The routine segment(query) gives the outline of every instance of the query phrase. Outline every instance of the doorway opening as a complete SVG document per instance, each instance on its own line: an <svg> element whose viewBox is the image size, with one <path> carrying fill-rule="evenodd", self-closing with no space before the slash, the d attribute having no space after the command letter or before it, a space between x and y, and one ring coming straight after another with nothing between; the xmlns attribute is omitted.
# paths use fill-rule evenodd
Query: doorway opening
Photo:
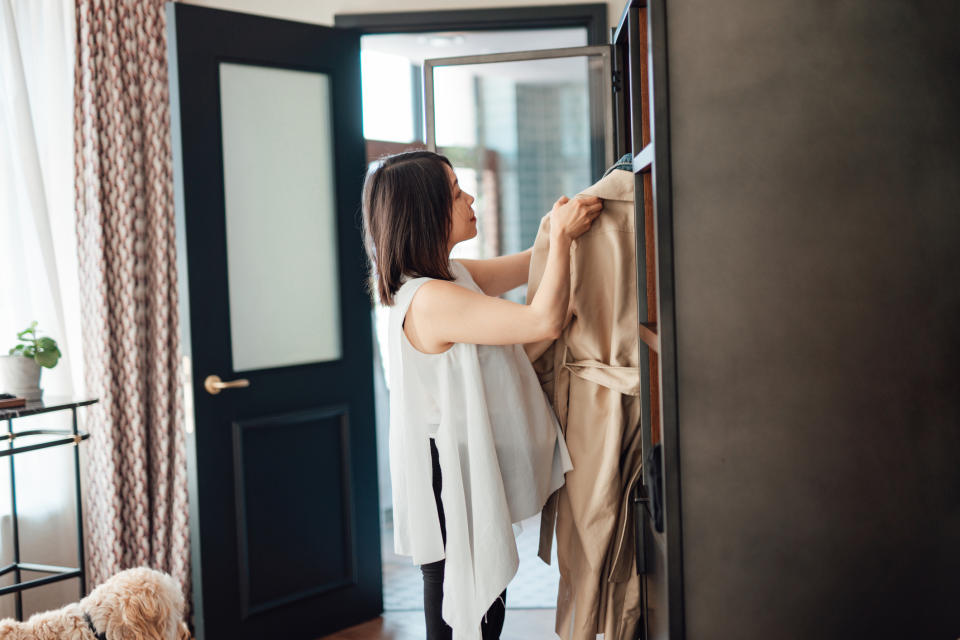
<svg viewBox="0 0 960 640"><path fill-rule="evenodd" d="M590 88L587 69L570 74L570 67L533 62L511 63L510 71L473 65L445 71L442 83L436 75L435 132L438 151L449 157L462 187L476 197L479 235L456 246L452 258L487 258L521 251L533 245L540 221L560 195L571 195L591 183ZM337 26L357 26L369 32L361 38L364 134L369 169L382 156L410 149L425 149L423 86L423 61L427 59L539 49L578 47L604 42L606 21L605 5L582 5L577 8L589 18L561 17L576 7L562 8L553 26L543 26L544 18L553 8L545 7L530 28L420 30L415 24L399 24L393 17L385 22L399 26L398 33L378 24L375 16L337 16ZM422 576L409 557L394 555L388 447L389 411L387 328L388 309L376 304L372 310L374 334L374 365L384 611L410 611L423 609ZM559 576L554 543L551 565L544 564L537 555L540 525L539 515L524 521L517 542L521 565L508 588L507 609L555 609ZM521 304L525 299L525 287L520 287L502 296ZM501 24L518 24L502 9L496 19Z"/></svg>

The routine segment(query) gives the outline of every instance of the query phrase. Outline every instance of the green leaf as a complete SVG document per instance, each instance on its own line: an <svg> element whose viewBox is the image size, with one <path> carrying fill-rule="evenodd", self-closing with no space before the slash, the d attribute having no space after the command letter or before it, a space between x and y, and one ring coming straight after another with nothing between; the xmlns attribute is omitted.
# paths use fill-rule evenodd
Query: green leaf
<svg viewBox="0 0 960 640"><path fill-rule="evenodd" d="M35 338L36 332L36 327L38 323L35 320L31 322L30 326L26 329L18 333L17 335L19 339L23 340L25 335L32 334Z"/></svg>
<svg viewBox="0 0 960 640"><path fill-rule="evenodd" d="M47 368L51 368L55 366L58 359L58 355L51 351L43 351L36 354L34 358L39 365Z"/></svg>
<svg viewBox="0 0 960 640"><path fill-rule="evenodd" d="M43 349L56 349L57 347L56 341L52 338L48 337L40 337L37 341L38 346Z"/></svg>

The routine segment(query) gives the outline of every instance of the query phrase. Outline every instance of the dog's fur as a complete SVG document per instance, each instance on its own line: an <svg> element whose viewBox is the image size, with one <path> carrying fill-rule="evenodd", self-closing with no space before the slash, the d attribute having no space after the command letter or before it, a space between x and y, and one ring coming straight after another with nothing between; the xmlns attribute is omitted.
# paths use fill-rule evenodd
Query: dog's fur
<svg viewBox="0 0 960 640"><path fill-rule="evenodd" d="M119 572L97 587L79 602L69 604L59 609L35 613L25 622L8 619L0 620L0 640L96 640L84 617L84 612L89 615L98 632L105 634L107 640L193 640L183 619L184 599L178 582L168 574L146 567L138 567Z"/></svg>

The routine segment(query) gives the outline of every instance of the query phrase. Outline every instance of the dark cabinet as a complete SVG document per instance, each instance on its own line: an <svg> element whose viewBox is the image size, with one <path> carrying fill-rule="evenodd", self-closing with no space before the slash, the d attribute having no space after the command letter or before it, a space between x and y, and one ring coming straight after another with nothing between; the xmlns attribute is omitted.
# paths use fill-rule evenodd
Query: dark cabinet
<svg viewBox="0 0 960 640"><path fill-rule="evenodd" d="M858 0L843 3L749 2L699 3L683 0L628 1L613 37L617 150L634 156L639 308L642 361L644 488L636 494L646 637L653 639L954 638L960 635L960 335L960 250L960 85L955 81L960 60L960 6L953 4Z"/></svg>

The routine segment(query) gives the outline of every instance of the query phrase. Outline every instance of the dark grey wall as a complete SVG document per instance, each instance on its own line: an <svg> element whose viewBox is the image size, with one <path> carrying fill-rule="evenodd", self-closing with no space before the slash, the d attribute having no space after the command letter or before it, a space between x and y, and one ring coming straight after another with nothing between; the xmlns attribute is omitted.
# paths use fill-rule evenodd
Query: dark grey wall
<svg viewBox="0 0 960 640"><path fill-rule="evenodd" d="M686 637L691 640L751 638L765 639L959 638L960 623L960 2L728 0L720 2L669 1L667 6L673 198Z"/></svg>

